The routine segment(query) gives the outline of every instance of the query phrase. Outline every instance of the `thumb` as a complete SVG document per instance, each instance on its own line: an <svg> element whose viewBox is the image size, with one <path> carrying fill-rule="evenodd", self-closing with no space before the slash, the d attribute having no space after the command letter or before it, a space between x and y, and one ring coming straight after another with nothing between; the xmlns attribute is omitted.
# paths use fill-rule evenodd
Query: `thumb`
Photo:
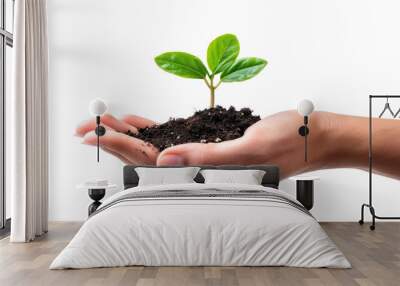
<svg viewBox="0 0 400 286"><path fill-rule="evenodd" d="M242 137L237 139L220 143L209 143L205 144L199 143L191 143L179 145L165 149L157 158L157 165L214 165L247 163L246 161L249 159L248 154L249 148L246 148L246 144Z"/></svg>

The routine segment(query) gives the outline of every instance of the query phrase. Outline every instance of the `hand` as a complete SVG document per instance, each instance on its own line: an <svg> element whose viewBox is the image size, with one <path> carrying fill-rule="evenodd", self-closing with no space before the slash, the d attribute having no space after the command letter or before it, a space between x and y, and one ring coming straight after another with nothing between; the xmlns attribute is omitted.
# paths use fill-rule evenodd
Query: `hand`
<svg viewBox="0 0 400 286"><path fill-rule="evenodd" d="M138 116L132 115L126 116L120 120L109 114L101 116L101 123L106 129L105 135L101 136L99 140L99 144L102 149L118 158L122 161L127 164L154 165L159 152L154 146L150 144L138 139L125 134L128 130L134 133L137 133L138 129L154 125L155 122ZM97 145L97 136L94 131L96 127L95 119L80 124L76 129L76 135L83 138L82 143L95 146Z"/></svg>
<svg viewBox="0 0 400 286"><path fill-rule="evenodd" d="M198 143L183 144L168 148L161 153L151 144L124 134L129 130L134 133L139 128L155 125L154 121L133 115L126 116L121 121L108 114L102 117L102 123L107 129L106 134L100 138L100 146L106 151L114 155L127 164L166 165L206 165L241 164L245 165L254 164L274 164L280 167L282 178L299 173L321 169L332 168L357 168L365 170L368 168L368 118L362 117L341 115L327 112L315 112L310 116L309 123L310 133L308 137L309 151L308 162L304 162L304 138L298 134L298 128L302 125L303 119L296 111L285 111L267 117L249 127L241 138L225 142L204 144ZM397 164L400 160L400 135L400 126L395 120L373 119L374 131L374 171L384 175L400 179L400 169ZM80 125L76 131L77 135L84 137L83 144L96 145L97 138L94 132L96 122L92 120Z"/></svg>
<svg viewBox="0 0 400 286"><path fill-rule="evenodd" d="M281 176L285 177L293 174L312 170L320 167L322 158L324 153L322 133L321 131L323 114L318 112L313 113L309 123L310 133L308 137L309 151L308 163L304 163L304 138L298 134L298 128L303 124L303 118L295 111L285 111L266 117L248 128L242 137L234 140L217 143L209 143L207 144L195 143L184 144L171 147L165 150L158 156L157 165L208 165L239 164L243 165L256 164L272 164L280 166Z"/></svg>
<svg viewBox="0 0 400 286"><path fill-rule="evenodd" d="M133 115L129 115L119 120L109 114L102 116L101 121L106 129L106 134L100 137L100 145L102 149L128 164L165 165L192 165L255 164L275 164L280 165L282 176L317 168L322 148L311 148L319 135L319 130L316 117L319 117L317 112L311 116L309 125L311 130L309 138L310 151L308 164L304 164L304 138L298 135L297 131L302 122L302 117L295 111L284 111L263 119L247 129L243 137L234 140L217 143L192 143L179 145L166 149L160 154L158 150L150 144L124 134L129 130L136 133L138 129L154 125L154 121ZM76 135L85 137L82 143L97 146L97 137L94 131L96 125L94 119L77 126Z"/></svg>

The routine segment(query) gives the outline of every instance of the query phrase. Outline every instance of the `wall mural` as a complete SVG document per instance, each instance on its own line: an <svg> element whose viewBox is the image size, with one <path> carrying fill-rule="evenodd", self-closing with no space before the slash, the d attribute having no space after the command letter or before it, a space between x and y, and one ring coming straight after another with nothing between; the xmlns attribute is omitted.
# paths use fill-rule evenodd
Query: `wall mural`
<svg viewBox="0 0 400 286"><path fill-rule="evenodd" d="M193 115L186 118L172 118L163 124L137 115L129 115L119 119L108 113L101 116L101 123L104 127L99 137L97 133L99 118L85 122L78 126L76 131L77 135L84 137L83 143L99 147L127 164L166 165L183 165L264 164L269 163L279 165L283 178L300 173L322 169L343 167L368 169L368 117L350 116L321 111L313 112L314 107L311 101L302 101L297 110L283 111L266 117L262 119L247 107L236 109L233 104L225 107L217 105L218 97L215 92L221 84L245 81L258 75L267 65L267 60L254 57L239 58L240 44L236 36L232 34L224 34L211 41L206 52L207 67L199 57L185 52L166 52L155 57L155 63L164 71L184 78L202 80L209 90L210 103L207 109L196 111ZM374 165L374 170L382 174L396 178L400 178L400 167L391 163L393 158L400 160L398 128L398 123L387 119L373 118L374 128L383 138L374 145L376 156L382 159ZM304 146L309 146L310 152L304 153ZM385 110L389 109L386 101Z"/></svg>

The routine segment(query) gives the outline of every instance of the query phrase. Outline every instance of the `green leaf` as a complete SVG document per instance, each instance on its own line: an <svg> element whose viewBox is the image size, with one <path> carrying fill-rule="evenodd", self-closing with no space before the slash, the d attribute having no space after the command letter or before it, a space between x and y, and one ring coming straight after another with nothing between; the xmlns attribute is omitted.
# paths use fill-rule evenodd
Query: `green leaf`
<svg viewBox="0 0 400 286"><path fill-rule="evenodd" d="M207 54L207 59L208 65L213 74L217 74L223 72L232 65L235 61L239 54L240 49L240 45L238 40L236 36L232 34L225 34L218 37L211 42L208 47Z"/></svg>
<svg viewBox="0 0 400 286"><path fill-rule="evenodd" d="M222 73L221 78L221 82L233 82L244 81L249 79L257 75L267 65L267 61L263 59L252 57L247 58L242 58L237 61L227 70Z"/></svg>
<svg viewBox="0 0 400 286"><path fill-rule="evenodd" d="M168 72L184 78L204 79L208 73L207 69L199 58L193 55L183 52L166 52L156 57L155 60L156 64L162 69Z"/></svg>

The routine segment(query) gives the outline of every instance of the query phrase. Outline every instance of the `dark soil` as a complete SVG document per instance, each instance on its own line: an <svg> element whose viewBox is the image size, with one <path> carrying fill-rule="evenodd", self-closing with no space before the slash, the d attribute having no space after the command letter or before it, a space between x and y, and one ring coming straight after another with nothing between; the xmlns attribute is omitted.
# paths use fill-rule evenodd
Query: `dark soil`
<svg viewBox="0 0 400 286"><path fill-rule="evenodd" d="M169 147L180 144L192 142L205 143L213 142L217 143L238 138L242 136L247 128L256 122L260 120L260 116L254 116L249 108L244 108L237 110L232 106L228 109L218 106L216 107L198 111L192 116L185 119L181 118L172 118L165 123L151 127L139 129L138 134L134 134L128 130L127 134L140 139L144 141L149 142L161 151Z"/></svg>

